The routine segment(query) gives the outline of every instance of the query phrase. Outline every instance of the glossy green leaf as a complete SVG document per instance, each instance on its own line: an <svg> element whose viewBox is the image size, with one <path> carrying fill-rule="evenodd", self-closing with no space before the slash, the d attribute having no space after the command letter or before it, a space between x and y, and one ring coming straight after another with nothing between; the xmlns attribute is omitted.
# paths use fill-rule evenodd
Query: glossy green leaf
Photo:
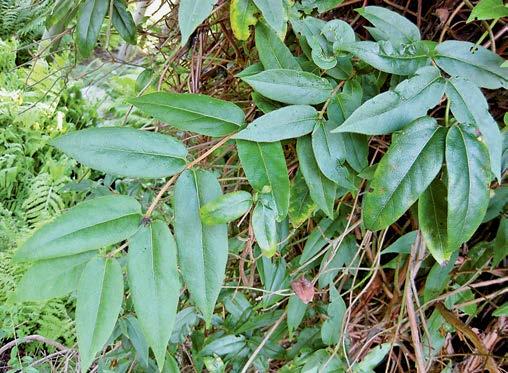
<svg viewBox="0 0 508 373"><path fill-rule="evenodd" d="M80 1L70 0L57 0L50 14L46 17L45 24L48 29L57 24L63 21L68 15L73 13L73 9L80 5ZM75 10L74 13L75 16Z"/></svg>
<svg viewBox="0 0 508 373"><path fill-rule="evenodd" d="M291 105L270 112L256 119L246 128L235 135L234 138L238 139L261 142L274 142L286 139L294 138L302 136L312 132L318 121L318 113L316 109L308 105Z"/></svg>
<svg viewBox="0 0 508 373"><path fill-rule="evenodd" d="M306 136L298 138L297 145L297 153L300 165L300 169L308 186L311 197L319 208L322 209L325 214L332 219L334 215L334 206L337 187L335 183L324 176L319 169L319 167L313 153L311 136Z"/></svg>
<svg viewBox="0 0 508 373"><path fill-rule="evenodd" d="M489 204L489 187L490 177L488 152L484 144L479 141L472 135L455 126L449 129L446 139L446 159L448 179L448 246L450 250L456 250L464 242L469 240L483 220Z"/></svg>
<svg viewBox="0 0 508 373"><path fill-rule="evenodd" d="M130 291L135 310L145 337L153 351L160 370L164 365L167 347L174 325L179 297L180 287L179 275L177 268L177 250L175 241L168 228L162 221L155 221L151 224L143 227L129 240L128 265L128 274Z"/></svg>
<svg viewBox="0 0 508 373"><path fill-rule="evenodd" d="M16 301L40 301L63 296L75 290L82 272L86 264L97 253L92 251L79 254L58 258L39 261L30 267L16 287L15 298Z"/></svg>
<svg viewBox="0 0 508 373"><path fill-rule="evenodd" d="M199 211L201 207L218 197L222 194L219 183L212 173L200 170L186 170L177 180L174 193L174 204L175 215L174 224L178 253L179 262L183 277L194 303L202 313L207 324L210 325L211 320L217 299L224 279L228 253L227 228L226 224L206 225L202 224Z"/></svg>
<svg viewBox="0 0 508 373"><path fill-rule="evenodd" d="M417 42L410 44L397 46L388 41L381 41L377 42L367 41L360 41L360 42L337 44L334 48L335 52L348 52L354 55L366 63L381 71L392 74L405 76L414 74L419 69L430 64L430 53L428 48L423 42Z"/></svg>
<svg viewBox="0 0 508 373"><path fill-rule="evenodd" d="M214 6L218 0L180 0L178 12L178 23L181 35L181 46L185 45L191 35L196 29L212 12Z"/></svg>
<svg viewBox="0 0 508 373"><path fill-rule="evenodd" d="M446 88L446 94L451 103L451 110L455 118L461 123L475 125L480 131L483 137L483 140L487 145L490 156L491 171L500 181L501 177L501 157L503 144L501 134L498 126L496 122L489 112L489 107L487 102L480 89L468 80L459 78L453 78L448 81Z"/></svg>
<svg viewBox="0 0 508 373"><path fill-rule="evenodd" d="M200 208L201 221L205 224L209 225L218 224L223 224L228 223L241 217L246 214L252 205L252 195L245 191L237 191L230 193L218 197Z"/></svg>
<svg viewBox="0 0 508 373"><path fill-rule="evenodd" d="M489 206L483 221L483 223L490 221L501 215L502 212L508 208L508 185L504 186L501 186L495 189L491 194L489 202Z"/></svg>
<svg viewBox="0 0 508 373"><path fill-rule="evenodd" d="M316 161L321 172L329 179L344 188L351 189L355 189L351 174L346 166L346 153L347 149L345 143L346 140L344 134L330 132L337 126L331 121L318 124L312 133L312 147Z"/></svg>
<svg viewBox="0 0 508 373"><path fill-rule="evenodd" d="M433 265L431 269L426 278L423 294L423 299L425 303L432 301L442 293L446 288L450 282L451 278L449 275L455 264L458 252L456 255L453 255L453 259L446 262L441 262L439 261Z"/></svg>
<svg viewBox="0 0 508 373"><path fill-rule="evenodd" d="M331 100L327 110L328 119L336 125L341 125L362 103L363 92L362 88L358 80L350 80L345 83L342 92L338 94ZM368 137L363 135L349 132L343 133L334 133L335 136L340 135L342 149L341 152L347 162L355 171L359 172L368 166Z"/></svg>
<svg viewBox="0 0 508 373"><path fill-rule="evenodd" d="M109 0L88 0L83 2L79 10L76 28L76 38L78 50L83 57L89 57L99 36L100 31L105 17L109 9Z"/></svg>
<svg viewBox="0 0 508 373"><path fill-rule="evenodd" d="M493 316L497 317L508 316L508 302L505 302L493 312Z"/></svg>
<svg viewBox="0 0 508 373"><path fill-rule="evenodd" d="M249 27L255 25L257 21L255 14L257 11L256 7L252 0L231 0L230 7L230 20L231 28L235 37L239 40L244 41L248 39L250 35L250 31Z"/></svg>
<svg viewBox="0 0 508 373"><path fill-rule="evenodd" d="M260 11L267 24L279 35L283 36L285 32L286 20L285 12L283 4L283 0L253 0L255 4Z"/></svg>
<svg viewBox="0 0 508 373"><path fill-rule="evenodd" d="M422 117L398 133L388 151L382 158L368 187L368 191L364 197L362 214L364 223L367 228L374 231L386 228L403 215L427 188L440 170L443 163L445 130L443 127L439 127L434 119L429 117Z"/></svg>
<svg viewBox="0 0 508 373"><path fill-rule="evenodd" d="M455 248L448 248L447 221L447 204L446 199L447 193L446 188L440 180L436 179L419 198L418 205L418 217L420 229L423 235L427 248L438 263L443 263L449 259Z"/></svg>
<svg viewBox="0 0 508 373"><path fill-rule="evenodd" d="M224 136L239 130L244 123L244 114L242 110L233 103L213 98L209 96L198 94L158 92L131 99L129 102L144 112L163 122L167 123L182 130L194 132L205 135L216 137Z"/></svg>
<svg viewBox="0 0 508 373"><path fill-rule="evenodd" d="M289 206L289 181L288 172L282 147L280 142L270 143L260 143L241 140L237 140L238 155L247 178L252 187L259 193L268 193L272 195L277 208L278 221L284 219L287 214Z"/></svg>
<svg viewBox="0 0 508 373"><path fill-rule="evenodd" d="M288 330L291 337L292 333L296 330L303 320L305 313L307 309L307 304L303 303L296 295L291 295L289 299L287 307L287 322Z"/></svg>
<svg viewBox="0 0 508 373"><path fill-rule="evenodd" d="M414 243L416 238L417 231L412 231L405 234L400 237L393 243L384 249L383 249L381 254L395 253L400 254L410 254L411 247Z"/></svg>
<svg viewBox="0 0 508 373"><path fill-rule="evenodd" d="M41 227L19 248L15 255L15 260L26 261L33 261L67 256L93 250L116 243L128 238L137 231L142 217L140 204L131 197L119 195L110 195L89 200L82 202L56 218L52 222Z"/></svg>
<svg viewBox="0 0 508 373"><path fill-rule="evenodd" d="M131 14L128 10L126 4L123 0L110 0L113 1L112 23L115 28L123 39L127 42L134 45L136 44L136 25Z"/></svg>
<svg viewBox="0 0 508 373"><path fill-rule="evenodd" d="M254 208L252 216L252 226L254 235L263 255L269 258L275 254L277 248L278 240L276 219L277 215L276 211L260 201L259 201Z"/></svg>
<svg viewBox="0 0 508 373"><path fill-rule="evenodd" d="M327 308L327 314L328 318L323 324L321 328L321 337L323 341L326 345L334 345L338 343L340 339L342 329L347 308L345 303L337 290L332 286L330 289L330 299L331 301Z"/></svg>
<svg viewBox="0 0 508 373"><path fill-rule="evenodd" d="M280 69L301 70L300 66L295 58L292 54L289 49L279 37L276 32L262 22L260 22L256 25L255 38L256 48L258 52L259 58L265 69Z"/></svg>
<svg viewBox="0 0 508 373"><path fill-rule="evenodd" d="M491 51L481 46L478 46L473 43L464 41L448 40L438 45L435 50L436 54L434 59L437 65L453 77L462 77L471 81L480 87L493 89L502 88L508 89L508 68L501 67L504 61L504 59Z"/></svg>
<svg viewBox="0 0 508 373"><path fill-rule="evenodd" d="M306 221L312 214L316 208L316 206L311 197L309 189L300 170L298 170L295 177L290 186L290 197L288 214L290 222L295 229Z"/></svg>
<svg viewBox="0 0 508 373"><path fill-rule="evenodd" d="M93 361L96 354L102 350L113 331L121 308L124 288L122 270L117 260L95 257L88 262L80 279L77 292L76 315L76 329L80 360L81 372L86 373Z"/></svg>
<svg viewBox="0 0 508 373"><path fill-rule="evenodd" d="M69 133L50 141L52 145L85 165L103 172L121 176L149 178L158 178L172 175L182 170L186 164L187 150L181 142L171 136L124 127L104 127L102 128L92 128Z"/></svg>
<svg viewBox="0 0 508 373"><path fill-rule="evenodd" d="M321 103L327 100L331 94L333 89L331 84L328 80L307 72L283 69L273 69L264 71L258 74L242 78L246 82L256 91L268 98L281 102L289 104L313 105Z"/></svg>
<svg viewBox="0 0 508 373"><path fill-rule="evenodd" d="M368 6L366 7L357 9L357 12L375 26L374 28L370 27L366 27L375 40L387 40L391 42L395 45L408 44L420 40L421 36L418 27L406 18L395 12L383 7L377 6Z"/></svg>
<svg viewBox="0 0 508 373"><path fill-rule="evenodd" d="M372 135L387 134L391 133L405 127L414 120L426 114L428 110L438 104L445 90L445 82L437 68L433 67L426 67L419 70L416 76L400 83L393 91L389 91L382 93L367 101L356 110L343 124L336 128L333 132L352 132Z"/></svg>
<svg viewBox="0 0 508 373"><path fill-rule="evenodd" d="M485 20L496 19L504 17L508 17L508 6L504 5L502 0L480 0L476 5L471 12L467 22L470 22L474 20Z"/></svg>

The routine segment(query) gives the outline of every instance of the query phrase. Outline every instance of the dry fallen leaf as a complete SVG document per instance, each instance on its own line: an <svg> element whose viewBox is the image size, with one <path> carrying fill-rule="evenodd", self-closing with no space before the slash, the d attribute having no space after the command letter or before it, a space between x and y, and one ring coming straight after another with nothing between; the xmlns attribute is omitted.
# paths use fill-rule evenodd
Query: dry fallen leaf
<svg viewBox="0 0 508 373"><path fill-rule="evenodd" d="M293 290L298 297L303 303L307 304L313 300L314 294L315 292L313 284L310 281L303 277L291 283L291 286Z"/></svg>

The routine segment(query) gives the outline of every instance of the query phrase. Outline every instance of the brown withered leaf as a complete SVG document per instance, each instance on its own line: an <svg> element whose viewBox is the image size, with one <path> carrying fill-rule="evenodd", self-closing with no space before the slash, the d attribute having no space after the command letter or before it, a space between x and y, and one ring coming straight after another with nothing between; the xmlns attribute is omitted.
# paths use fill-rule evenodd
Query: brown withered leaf
<svg viewBox="0 0 508 373"><path fill-rule="evenodd" d="M303 303L307 304L312 301L314 296L315 290L313 284L308 280L304 277L302 277L297 280L293 281L291 284L292 289L298 297Z"/></svg>

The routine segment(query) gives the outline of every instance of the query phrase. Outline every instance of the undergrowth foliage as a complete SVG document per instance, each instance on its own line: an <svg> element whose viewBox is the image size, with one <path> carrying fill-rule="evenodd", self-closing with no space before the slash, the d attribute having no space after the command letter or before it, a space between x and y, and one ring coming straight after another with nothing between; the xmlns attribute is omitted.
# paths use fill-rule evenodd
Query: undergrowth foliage
<svg viewBox="0 0 508 373"><path fill-rule="evenodd" d="M335 8L341 1L232 0L229 4L231 32L240 41L250 40L252 28L259 61L246 67L235 77L252 90L253 108L248 112L233 102L201 94L169 92L154 89L154 74L147 70L128 102L137 113L158 121L150 129L124 125L77 128L57 126L49 143L65 155L46 149L38 171L24 188L17 186L16 172L26 172L18 144L4 146L2 180L6 201L21 189L26 196L19 207L29 228L52 218L19 246L14 260L31 265L17 286L15 301L39 301L76 294L75 325L81 372L89 371L104 347L122 335L130 340L141 366L154 368L154 360L160 371L178 371L177 349L191 332L202 318L206 330L192 333L192 359L195 369L247 371L251 365L262 372L270 370L270 360L288 360L282 371L339 371L372 372L399 343L388 338L353 355L347 326L353 309L359 306L353 292L366 292L387 267L407 280L404 289L392 297L392 308L403 302L407 310L417 369L424 372L445 344L444 331L467 333L452 309L473 317L478 310L470 288L440 299L457 258L482 223L498 217L506 201L506 188L501 186L506 167L502 132L490 112L483 90L508 88L508 72L504 58L476 43L451 40L436 42L422 39L419 28L408 19L386 8L371 5L356 10L367 22L372 41L362 41L347 22L337 19L325 21L314 16ZM59 0L46 21L47 28L72 26L78 55L89 58L100 37L103 20L109 19L106 45L113 27L126 42L135 44L138 30L124 0L90 0L79 2ZM134 180L131 188L113 188L75 205L62 194L74 171L87 176L88 168L122 180ZM182 49L200 39L199 26L223 4L213 0L181 0L177 11ZM489 262L493 269L506 257L506 218L501 215L498 235L493 242L481 242L468 252L470 259L460 270L473 272ZM247 255L255 265L263 293L258 299L231 290L243 288L232 279L227 260L241 255L240 277L247 290L253 290L255 269L243 270ZM232 188L207 159L221 154L225 166L236 164L241 179L249 181ZM382 244L393 226L412 215L417 229L401 235L387 248ZM182 132L209 137L209 143L199 155L182 139ZM423 294L417 294L411 286L428 252L424 267L430 268ZM47 82L44 111L58 112L58 90ZM301 253L293 253L290 245L309 226L313 227ZM156 185L165 180L157 194L140 197L139 184ZM374 269L355 283L366 254ZM322 324L300 330L306 318L325 315ZM430 307L424 337L415 319L426 316L420 307ZM474 275L463 274L453 284L457 289L475 280ZM296 333L299 339L285 350L270 337L291 340ZM499 371L491 355L483 361L489 371ZM467 337L482 354L487 350L472 335ZM288 152L296 153L297 162L287 162ZM42 62L33 71L53 68ZM313 308L317 293L324 300ZM286 36L295 41L288 47L284 41ZM260 329L270 327L264 339Z"/></svg>

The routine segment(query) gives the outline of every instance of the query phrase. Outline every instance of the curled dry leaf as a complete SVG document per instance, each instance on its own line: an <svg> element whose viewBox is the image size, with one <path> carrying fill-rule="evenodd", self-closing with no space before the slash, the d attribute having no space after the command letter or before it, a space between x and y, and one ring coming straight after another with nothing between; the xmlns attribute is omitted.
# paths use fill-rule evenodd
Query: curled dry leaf
<svg viewBox="0 0 508 373"><path fill-rule="evenodd" d="M313 300L314 295L315 291L312 282L303 277L292 282L291 286L293 290L300 300L305 304L307 304Z"/></svg>

